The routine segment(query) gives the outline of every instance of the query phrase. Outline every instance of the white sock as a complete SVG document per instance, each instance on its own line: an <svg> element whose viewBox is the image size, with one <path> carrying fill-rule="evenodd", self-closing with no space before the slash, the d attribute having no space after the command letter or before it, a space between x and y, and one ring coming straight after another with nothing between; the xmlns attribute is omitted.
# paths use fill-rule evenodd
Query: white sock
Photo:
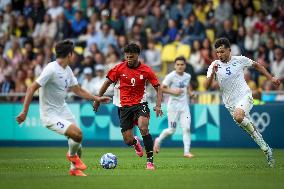
<svg viewBox="0 0 284 189"><path fill-rule="evenodd" d="M184 154L188 154L190 150L190 144L191 142L190 137L190 133L189 129L185 128L187 129L183 129L183 138L184 150Z"/></svg>
<svg viewBox="0 0 284 189"><path fill-rule="evenodd" d="M264 152L268 150L269 146L268 145L264 140L262 136L253 124L253 122L246 117L245 116L243 120L240 124L240 125L246 132L250 134L250 135L254 140L260 147L263 152L264 150Z"/></svg>
<svg viewBox="0 0 284 189"><path fill-rule="evenodd" d="M70 156L72 156L76 155L77 152L81 144L82 143L75 142L73 139L69 138L68 141L69 149L68 154L69 152Z"/></svg>
<svg viewBox="0 0 284 189"><path fill-rule="evenodd" d="M166 130L165 128L159 136L158 139L158 143L161 144L163 140L167 137L171 135L175 132L175 129L171 128L167 128Z"/></svg>
<svg viewBox="0 0 284 189"><path fill-rule="evenodd" d="M75 164L71 162L70 165L70 170L75 170L76 169Z"/></svg>
<svg viewBox="0 0 284 189"><path fill-rule="evenodd" d="M81 159L82 153L82 144L80 144L78 150L77 149L77 154Z"/></svg>

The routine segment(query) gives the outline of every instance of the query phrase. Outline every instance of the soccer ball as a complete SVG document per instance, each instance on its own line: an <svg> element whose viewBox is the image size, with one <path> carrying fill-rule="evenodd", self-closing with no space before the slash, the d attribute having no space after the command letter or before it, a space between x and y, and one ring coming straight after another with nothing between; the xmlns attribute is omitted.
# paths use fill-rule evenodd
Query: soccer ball
<svg viewBox="0 0 284 189"><path fill-rule="evenodd" d="M117 165L117 158L114 154L110 153L107 153L105 154L101 157L100 162L101 166L105 169L114 169Z"/></svg>

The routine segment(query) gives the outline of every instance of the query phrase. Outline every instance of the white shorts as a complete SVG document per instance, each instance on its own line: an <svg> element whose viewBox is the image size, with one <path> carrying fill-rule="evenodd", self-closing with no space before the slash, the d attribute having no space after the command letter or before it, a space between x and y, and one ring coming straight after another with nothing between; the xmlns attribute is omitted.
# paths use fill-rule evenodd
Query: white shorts
<svg viewBox="0 0 284 189"><path fill-rule="evenodd" d="M188 110L186 111L168 111L168 127L171 128L176 128L178 121L180 121L180 124L182 128L186 128L190 129L191 119L190 111Z"/></svg>
<svg viewBox="0 0 284 189"><path fill-rule="evenodd" d="M52 113L42 118L43 124L49 129L58 133L62 135L66 135L65 134L70 125L73 124L77 125L75 119L75 118L71 112L68 108L64 108L60 113Z"/></svg>
<svg viewBox="0 0 284 189"><path fill-rule="evenodd" d="M253 99L251 95L250 94L245 96L236 104L237 105L233 107L229 107L228 109L231 115L233 116L234 112L237 108L240 109L241 109L245 112L245 116L248 117L250 116L249 113L253 106Z"/></svg>

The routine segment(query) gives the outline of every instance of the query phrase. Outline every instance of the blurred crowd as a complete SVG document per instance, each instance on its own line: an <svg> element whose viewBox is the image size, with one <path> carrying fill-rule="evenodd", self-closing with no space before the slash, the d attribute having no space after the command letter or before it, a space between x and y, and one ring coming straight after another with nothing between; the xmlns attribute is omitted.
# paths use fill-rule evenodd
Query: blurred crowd
<svg viewBox="0 0 284 189"><path fill-rule="evenodd" d="M76 45L71 67L81 86L96 95L105 78L105 74L124 58L121 49L129 42L137 42L143 50L140 57L141 61L151 66L162 80L165 74L171 71L162 72L164 64L161 55L164 47L169 44L174 44L178 46L182 44L188 46L190 53L187 58L187 71L193 76L192 87L196 90L203 89L200 77L204 76L209 65L216 57L213 48L214 39L221 37L227 37L232 44L232 55L243 55L255 60L266 67L272 74L284 81L284 1L269 0L139 0L0 0L0 93L4 94L11 93L24 93L29 85L38 77L47 63L55 60L54 47L56 42L63 39L72 39ZM283 85L276 89L257 72L249 69L245 71L245 78L256 95L261 91L283 90ZM9 100L22 100L22 98L14 97ZM210 88L218 91L218 86ZM111 89L108 94L112 93Z"/></svg>

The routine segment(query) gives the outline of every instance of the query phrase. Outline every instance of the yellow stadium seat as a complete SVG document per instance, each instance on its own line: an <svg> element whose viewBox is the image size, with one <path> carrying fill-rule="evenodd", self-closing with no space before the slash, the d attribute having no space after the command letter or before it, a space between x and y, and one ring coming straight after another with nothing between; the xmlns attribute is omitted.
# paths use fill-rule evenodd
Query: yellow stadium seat
<svg viewBox="0 0 284 189"><path fill-rule="evenodd" d="M205 91L206 90L204 86L206 80L206 76L204 75L201 75L197 76L198 85L198 89L197 90L201 92Z"/></svg>
<svg viewBox="0 0 284 189"><path fill-rule="evenodd" d="M213 6L215 10L219 5L220 4L219 0L213 0Z"/></svg>
<svg viewBox="0 0 284 189"><path fill-rule="evenodd" d="M190 56L191 49L189 45L183 44L179 45L177 48L177 52L176 56L184 56L186 60L188 60Z"/></svg>
<svg viewBox="0 0 284 189"><path fill-rule="evenodd" d="M80 46L76 46L74 49L74 51L80 55L82 55L84 51L85 50L81 47Z"/></svg>
<svg viewBox="0 0 284 189"><path fill-rule="evenodd" d="M8 51L7 49L6 56L10 59L12 59L14 54L12 50L13 49L9 49Z"/></svg>
<svg viewBox="0 0 284 189"><path fill-rule="evenodd" d="M238 16L234 15L233 18L233 28L235 31L238 30Z"/></svg>
<svg viewBox="0 0 284 189"><path fill-rule="evenodd" d="M176 46L172 44L167 44L169 45L165 45L162 50L161 53L161 58L162 62L173 62L175 60L176 56Z"/></svg>
<svg viewBox="0 0 284 189"><path fill-rule="evenodd" d="M262 86L266 80L267 80L265 76L261 75L260 75L258 79L258 84L259 88L262 88Z"/></svg>
<svg viewBox="0 0 284 189"><path fill-rule="evenodd" d="M201 104L211 104L212 100L212 95L210 94L200 94L198 97L198 103Z"/></svg>
<svg viewBox="0 0 284 189"><path fill-rule="evenodd" d="M261 8L261 0L253 0L253 5L256 11L259 11Z"/></svg>
<svg viewBox="0 0 284 189"><path fill-rule="evenodd" d="M206 29L206 36L212 44L213 42L214 44L215 37L215 33L213 29Z"/></svg>

